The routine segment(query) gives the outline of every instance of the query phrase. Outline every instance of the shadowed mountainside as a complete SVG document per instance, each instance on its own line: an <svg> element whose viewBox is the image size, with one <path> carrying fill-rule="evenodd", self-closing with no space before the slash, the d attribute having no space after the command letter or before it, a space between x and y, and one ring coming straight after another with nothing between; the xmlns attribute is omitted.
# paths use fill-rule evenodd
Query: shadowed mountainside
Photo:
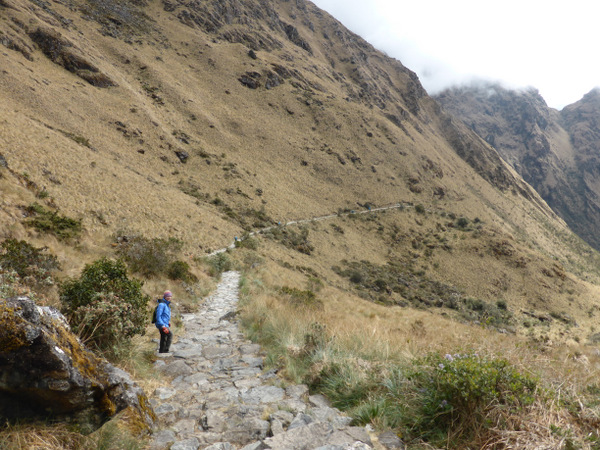
<svg viewBox="0 0 600 450"><path fill-rule="evenodd" d="M439 94L436 98L448 112L460 118L477 133L498 150L502 157L522 175L575 232L597 249L600 243L596 225L600 217L600 208L598 202L598 193L597 153L599 138L598 130L599 90L590 91L582 100L566 107L560 112L548 107L543 99L535 89L520 91L505 89L498 85L483 85L452 88Z"/></svg>

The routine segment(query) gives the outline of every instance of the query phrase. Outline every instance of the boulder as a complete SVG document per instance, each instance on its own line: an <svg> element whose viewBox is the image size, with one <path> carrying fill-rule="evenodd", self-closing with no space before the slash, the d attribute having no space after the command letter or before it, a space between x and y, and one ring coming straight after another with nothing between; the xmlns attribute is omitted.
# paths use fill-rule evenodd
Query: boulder
<svg viewBox="0 0 600 450"><path fill-rule="evenodd" d="M115 367L86 349L71 331L64 317L54 308L37 306L29 297L21 296L0 300L0 400L0 418L7 419L38 417L67 418L94 426L98 426L117 415L127 421L133 431L143 433L154 427L155 415L143 390L133 382L127 373Z"/></svg>
<svg viewBox="0 0 600 450"><path fill-rule="evenodd" d="M185 164L189 158L189 153L185 151L175 151L175 154L181 162Z"/></svg>
<svg viewBox="0 0 600 450"><path fill-rule="evenodd" d="M403 450L406 448L404 444L397 434L392 431L388 431L383 433L378 436L378 440L381 445L386 449L399 449Z"/></svg>

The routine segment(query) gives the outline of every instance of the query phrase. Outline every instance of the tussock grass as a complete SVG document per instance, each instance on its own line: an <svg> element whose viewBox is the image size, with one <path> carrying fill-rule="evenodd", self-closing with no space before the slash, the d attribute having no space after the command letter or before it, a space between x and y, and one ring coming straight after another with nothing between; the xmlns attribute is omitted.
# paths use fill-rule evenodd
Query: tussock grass
<svg viewBox="0 0 600 450"><path fill-rule="evenodd" d="M22 425L6 426L0 430L0 448L8 450L32 450L30 449L61 450L83 448L90 444L90 440L79 433L70 429L66 424L58 424L51 427L42 424L34 425Z"/></svg>
<svg viewBox="0 0 600 450"><path fill-rule="evenodd" d="M89 435L84 435L69 424L53 424L41 423L27 424L6 425L0 429L0 447L4 450L139 450L144 448L144 442L132 436L126 430L119 428L114 422L109 422L95 432Z"/></svg>

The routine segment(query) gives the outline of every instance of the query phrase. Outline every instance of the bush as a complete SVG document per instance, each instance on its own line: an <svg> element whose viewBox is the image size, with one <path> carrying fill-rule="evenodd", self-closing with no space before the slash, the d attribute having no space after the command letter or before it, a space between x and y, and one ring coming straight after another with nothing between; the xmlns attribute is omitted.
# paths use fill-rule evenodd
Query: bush
<svg viewBox="0 0 600 450"><path fill-rule="evenodd" d="M246 225L247 220L251 222L250 227L257 229L265 228L272 225L276 224L275 220L270 217L266 212L263 205L260 210L257 210L249 208L241 212L242 217L241 224Z"/></svg>
<svg viewBox="0 0 600 450"><path fill-rule="evenodd" d="M34 228L40 232L53 234L63 240L68 240L76 237L81 233L82 229L81 220L78 220L59 215L57 211L49 211L39 204L35 203L27 208L27 213L33 216L24 222L25 224Z"/></svg>
<svg viewBox="0 0 600 450"><path fill-rule="evenodd" d="M189 264L181 260L177 260L172 262L169 266L167 271L167 275L170 279L175 280L181 280L188 283L194 283L199 280L194 274L190 272L190 268Z"/></svg>
<svg viewBox="0 0 600 450"><path fill-rule="evenodd" d="M301 290L296 288L292 288L285 286L280 288L279 292L284 295L285 299L292 305L296 307L318 308L322 307L322 301L317 298L315 293L311 290Z"/></svg>
<svg viewBox="0 0 600 450"><path fill-rule="evenodd" d="M133 279L129 279L124 261L104 258L85 266L79 279L72 279L65 282L60 288L60 298L62 306L62 312L66 315L73 330L85 342L108 356L115 353L114 348L122 344L127 344L134 335L144 335L146 325L150 316L148 305L149 297L141 292L143 282Z"/></svg>
<svg viewBox="0 0 600 450"><path fill-rule="evenodd" d="M238 248L243 248L251 250L257 250L259 245L258 244L258 240L249 236L250 235L245 235L247 236L244 236L240 239L235 241L235 247Z"/></svg>
<svg viewBox="0 0 600 450"><path fill-rule="evenodd" d="M498 408L520 408L532 404L535 399L537 381L520 373L505 359L482 357L476 354L448 355L432 354L422 359L415 361L413 367L405 371L397 371L385 382L391 401L403 407L397 412L404 428L411 431L415 438L424 439L435 445L447 445L452 433L466 441L482 428L490 428L496 426L490 419L491 412Z"/></svg>
<svg viewBox="0 0 600 450"><path fill-rule="evenodd" d="M34 277L36 281L40 281L50 276L50 272L61 268L55 255L44 254L48 247L36 248L24 240L6 239L1 245L3 252L0 256L0 267L5 270L13 270L22 278L30 276Z"/></svg>
<svg viewBox="0 0 600 450"><path fill-rule="evenodd" d="M307 255L311 255L312 251L314 251L314 246L310 243L308 238L309 232L308 228L304 227L300 227L300 232L298 233L291 229L279 227L270 230L264 234L267 237L279 241L285 246Z"/></svg>
<svg viewBox="0 0 600 450"><path fill-rule="evenodd" d="M460 217L456 222L456 227L463 230L467 228L470 222L469 219L468 219L464 217Z"/></svg>
<svg viewBox="0 0 600 450"><path fill-rule="evenodd" d="M182 242L174 238L165 239L159 238L150 239L140 236L121 236L117 238L119 245L117 249L117 255L121 257L128 265L132 272L137 273L148 278L154 277L163 274L167 274L175 260L175 255L182 249Z"/></svg>
<svg viewBox="0 0 600 450"><path fill-rule="evenodd" d="M206 258L206 263L209 267L209 275L213 277L219 277L221 273L228 271L232 269L232 262L228 254L224 252L222 252L215 255Z"/></svg>

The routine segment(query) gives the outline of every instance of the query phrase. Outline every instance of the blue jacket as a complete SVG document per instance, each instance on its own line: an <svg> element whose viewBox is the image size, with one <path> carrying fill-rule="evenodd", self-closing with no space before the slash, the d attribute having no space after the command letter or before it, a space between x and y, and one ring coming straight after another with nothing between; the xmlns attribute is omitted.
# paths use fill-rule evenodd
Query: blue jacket
<svg viewBox="0 0 600 450"><path fill-rule="evenodd" d="M158 306L156 313L156 321L155 326L159 329L163 327L168 327L171 320L171 313L170 304L171 302L162 298L157 300Z"/></svg>

